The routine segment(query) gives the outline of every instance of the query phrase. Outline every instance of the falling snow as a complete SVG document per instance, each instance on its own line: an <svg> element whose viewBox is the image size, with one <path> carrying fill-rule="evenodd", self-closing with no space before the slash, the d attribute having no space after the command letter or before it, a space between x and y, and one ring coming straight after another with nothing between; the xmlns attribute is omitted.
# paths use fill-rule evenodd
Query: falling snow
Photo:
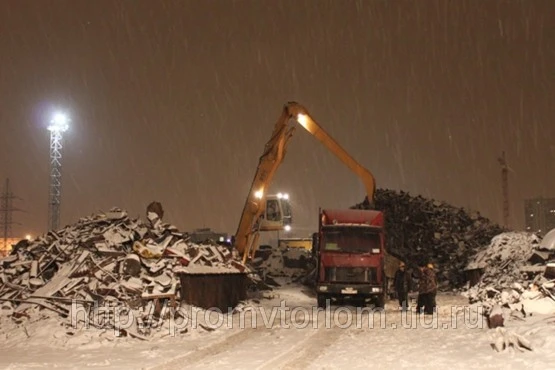
<svg viewBox="0 0 555 370"><path fill-rule="evenodd" d="M153 198L167 205L168 218L183 229L208 226L233 233L259 156L285 101L299 100L350 153L375 174L379 187L401 189L478 210L501 222L502 205L498 155L505 150L510 165L511 225L522 228L523 198L553 195L554 122L555 60L554 2L550 0L522 1L500 0L352 1L310 0L262 2L255 0L233 1L91 1L4 1L0 4L0 94L4 105L0 113L0 175L11 178L14 191L25 200L17 205L27 211L17 215L16 234L43 233L47 225L48 153L47 119L57 107L69 111L73 125L64 137L62 225L76 221L81 215L118 205L139 214ZM299 233L308 234L316 225L315 213L319 206L346 206L360 200L364 188L346 168L311 137L299 129L272 187L292 193Z"/></svg>

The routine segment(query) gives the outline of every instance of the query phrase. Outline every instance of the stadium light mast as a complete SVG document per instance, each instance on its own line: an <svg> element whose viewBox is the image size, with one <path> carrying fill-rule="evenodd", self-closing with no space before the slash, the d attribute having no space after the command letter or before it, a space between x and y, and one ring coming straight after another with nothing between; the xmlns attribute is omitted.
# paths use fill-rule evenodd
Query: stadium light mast
<svg viewBox="0 0 555 370"><path fill-rule="evenodd" d="M62 142L63 134L69 127L69 119L66 114L59 112L60 113L55 113L48 127L50 134L50 175L49 198L49 208L48 212L49 218L48 230L55 230L59 229L61 197L61 172Z"/></svg>

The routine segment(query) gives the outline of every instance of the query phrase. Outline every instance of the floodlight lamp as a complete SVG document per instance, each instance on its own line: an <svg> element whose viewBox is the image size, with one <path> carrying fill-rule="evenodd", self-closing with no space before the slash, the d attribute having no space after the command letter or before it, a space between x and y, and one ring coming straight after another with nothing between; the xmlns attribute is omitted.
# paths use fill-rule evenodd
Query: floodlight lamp
<svg viewBox="0 0 555 370"><path fill-rule="evenodd" d="M62 113L56 113L50 122L50 126L49 124L48 129L50 131L64 132L69 128L68 123L69 123L69 119L66 114Z"/></svg>
<svg viewBox="0 0 555 370"><path fill-rule="evenodd" d="M296 118L297 122L301 124L302 126L306 128L308 123L308 118L306 114L300 113L298 113Z"/></svg>

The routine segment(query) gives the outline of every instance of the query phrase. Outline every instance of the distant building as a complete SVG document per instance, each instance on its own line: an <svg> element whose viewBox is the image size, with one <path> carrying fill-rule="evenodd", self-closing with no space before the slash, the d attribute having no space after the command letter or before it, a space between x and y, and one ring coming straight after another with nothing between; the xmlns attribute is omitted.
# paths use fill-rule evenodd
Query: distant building
<svg viewBox="0 0 555 370"><path fill-rule="evenodd" d="M544 235L551 230L555 228L555 198L537 198L525 200L525 221L526 231L537 233L543 236Z"/></svg>

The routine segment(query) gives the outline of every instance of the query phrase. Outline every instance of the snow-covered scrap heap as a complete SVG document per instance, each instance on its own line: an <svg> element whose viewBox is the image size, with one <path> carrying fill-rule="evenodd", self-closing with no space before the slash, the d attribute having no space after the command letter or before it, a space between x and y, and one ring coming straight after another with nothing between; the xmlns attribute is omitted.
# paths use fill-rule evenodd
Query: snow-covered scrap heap
<svg viewBox="0 0 555 370"><path fill-rule="evenodd" d="M463 271L470 257L490 242L492 237L502 232L502 228L476 212L470 212L462 208L458 208L441 201L427 199L420 196L412 196L405 192L401 192L385 189L377 189L375 196L375 209L383 211L385 215L386 239L386 247L391 254L413 265L424 259L434 262L437 268L438 279L442 288L464 286L465 279ZM360 203L352 208L365 209L367 205Z"/></svg>
<svg viewBox="0 0 555 370"><path fill-rule="evenodd" d="M555 258L555 249L546 248L545 243L541 243L540 238L533 234L522 232L508 232L495 236L487 248L477 253L466 268L467 272L475 272L481 275L477 283L464 293L469 299L470 303L480 302L490 309L496 306L500 306L522 313L555 313L555 279L555 274L549 267L549 261Z"/></svg>
<svg viewBox="0 0 555 370"><path fill-rule="evenodd" d="M285 277L293 279L303 278L313 267L311 262L312 258L311 251L304 248L296 247L289 247L285 244L280 244L276 249L268 246L262 246L257 252L256 256L251 262L252 268L257 271L263 280L271 280L267 277Z"/></svg>
<svg viewBox="0 0 555 370"><path fill-rule="evenodd" d="M215 244L196 244L189 241L187 233L180 232L173 226L162 222L162 211L155 208L147 213L148 222L129 218L125 211L115 208L108 212L81 219L76 223L57 231L51 231L31 242L23 241L15 247L10 255L0 260L0 301L2 312L15 318L28 317L38 310L49 310L67 319L74 301L89 308L89 318L102 313L108 306L131 310L137 322L127 332L131 337L148 335L151 329L162 324L166 317L161 310L180 301L180 282L177 272L189 268L201 267L206 271L244 272L246 268L232 258L232 254L228 248ZM103 316L104 320L93 320L99 328L114 328L114 316Z"/></svg>

